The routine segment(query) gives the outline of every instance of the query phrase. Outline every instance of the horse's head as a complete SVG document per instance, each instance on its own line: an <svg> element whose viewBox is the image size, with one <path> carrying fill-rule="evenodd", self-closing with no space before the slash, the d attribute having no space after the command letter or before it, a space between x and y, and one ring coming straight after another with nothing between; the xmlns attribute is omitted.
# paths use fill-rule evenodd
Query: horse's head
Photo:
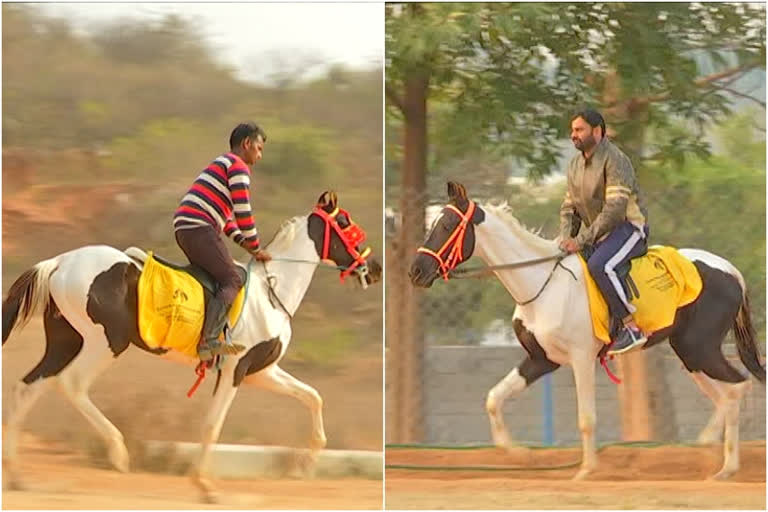
<svg viewBox="0 0 768 512"><path fill-rule="evenodd" d="M448 194L450 201L443 209L433 223L424 243L419 249L409 272L409 276L413 285L421 287L430 287L439 274L447 281L449 272L472 256L475 245L475 226L485 219L485 212L471 200L467 196L464 186L455 182L448 182Z"/></svg>
<svg viewBox="0 0 768 512"><path fill-rule="evenodd" d="M308 231L321 260L329 261L341 268L341 280L350 275L355 274L363 288L381 280L382 268L379 262L372 256L370 247L361 250L360 245L365 241L366 235L363 229L353 221L349 213L339 207L336 193L332 191L326 191L319 197L317 205L308 220Z"/></svg>

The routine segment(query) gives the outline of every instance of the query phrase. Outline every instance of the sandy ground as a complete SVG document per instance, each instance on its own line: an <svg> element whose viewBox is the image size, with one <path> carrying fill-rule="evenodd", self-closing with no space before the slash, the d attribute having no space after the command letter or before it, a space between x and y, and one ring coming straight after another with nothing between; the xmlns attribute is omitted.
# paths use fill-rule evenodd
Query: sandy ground
<svg viewBox="0 0 768 512"><path fill-rule="evenodd" d="M142 439L198 441L216 377L208 377L191 400L184 395L195 380L193 367L160 359L132 347L96 380L89 393L94 403L123 433L131 458L132 473L123 475L108 469L103 442L88 423L53 386L35 404L26 419L19 457L21 477L29 489L25 492L4 491L2 506L9 509L206 509L198 500L197 491L186 477L149 473L139 454ZM317 389L324 400L324 417L329 449L382 450L382 357L380 351L358 351L322 367L298 361L286 361L280 366ZM221 503L219 509L382 509L382 481L360 479L333 480L282 480L220 481ZM298 400L242 385L224 424L220 442L229 443L307 447L311 426L310 414ZM41 320L36 318L22 331L14 333L2 349L3 371L2 375L3 425L13 402L13 387L41 358L45 349Z"/></svg>
<svg viewBox="0 0 768 512"><path fill-rule="evenodd" d="M581 454L579 449L517 449L510 453L492 449L464 450L387 449L387 465L453 466L450 470L414 470L388 469L386 473L386 509L766 509L766 465L765 442L750 442L741 444L741 471L725 483L706 479L716 472L722 459L722 446L696 447L673 446L653 447L608 446L599 453L599 469L586 481L576 482L569 480L576 473ZM525 469L498 471L461 470L460 466L512 466Z"/></svg>
<svg viewBox="0 0 768 512"><path fill-rule="evenodd" d="M25 436L23 447L25 455L22 464L23 491L2 491L2 509L69 509L92 510L139 509L157 510L238 509L381 509L382 497L382 482L378 480L350 479L326 480L216 480L221 500L215 506L201 503L196 489L187 477L141 472L122 474L114 471L90 467L84 457L71 451L62 444L43 442Z"/></svg>

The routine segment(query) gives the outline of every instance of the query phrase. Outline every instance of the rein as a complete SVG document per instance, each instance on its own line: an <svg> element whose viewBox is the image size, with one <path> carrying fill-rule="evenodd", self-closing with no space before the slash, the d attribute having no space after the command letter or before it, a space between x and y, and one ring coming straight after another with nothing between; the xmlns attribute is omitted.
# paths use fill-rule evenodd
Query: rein
<svg viewBox="0 0 768 512"><path fill-rule="evenodd" d="M291 313L287 309L283 303L280 299L275 290L276 281L277 277L273 274L269 274L266 267L266 262L262 261L262 265L264 269L266 281L268 286L268 290L269 292L268 297L273 308L277 309L275 306L274 300L276 300L279 305L289 318L291 322L293 318Z"/></svg>
<svg viewBox="0 0 768 512"><path fill-rule="evenodd" d="M561 264L561 262L568 254L560 254L512 263L482 267L462 269L455 269L449 272L449 276L457 278L476 278L489 276L496 270L516 268L532 265L552 260L556 260L555 264L549 274L549 275L539 290L533 297L525 301L519 301L513 295L513 299L518 305L523 306L531 303L537 299L542 293L551 280L558 266L562 268L570 274L576 280L575 276L571 270Z"/></svg>

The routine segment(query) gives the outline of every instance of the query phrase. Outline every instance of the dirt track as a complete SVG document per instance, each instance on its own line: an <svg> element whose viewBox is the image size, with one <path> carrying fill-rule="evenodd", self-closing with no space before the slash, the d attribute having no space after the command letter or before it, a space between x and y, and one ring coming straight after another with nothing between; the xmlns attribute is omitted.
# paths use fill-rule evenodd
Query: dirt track
<svg viewBox="0 0 768 512"><path fill-rule="evenodd" d="M520 448L508 454L494 449L462 450L423 450L403 449L387 450L387 464L435 466L511 466L542 469L536 470L475 471L455 469L438 471L388 469L386 473L386 509L706 509L766 509L765 442L748 442L741 445L741 470L728 482L717 482L706 479L717 471L722 459L722 446L700 447L667 446L654 448L613 446L600 451L598 470L586 481L574 482L569 479L578 471L572 465L580 460L580 449L531 450ZM569 466L558 469L543 469L551 466Z"/></svg>
<svg viewBox="0 0 768 512"><path fill-rule="evenodd" d="M24 492L3 492L2 507L9 509L169 509L382 509L382 481L356 479L303 481L297 480L220 481L221 506L209 507L199 502L197 492L187 477L142 472L139 442L145 438L199 442L201 426L210 401L215 378L207 378L193 399L186 398L185 393L194 380L193 368L130 349L92 385L92 400L124 434L134 472L126 475L99 468L106 460L104 445L93 429L60 393L50 390L35 404L25 422L20 450L20 472L29 490ZM310 364L286 361L284 368L317 389L324 399L324 417L329 449L382 450L382 428L381 353L360 351L328 368L318 368ZM297 400L243 385L226 419L220 442L249 444L306 447L311 426L309 413ZM3 416L5 422L13 397L12 388L40 359L44 350L41 319L36 318L22 332L13 335L2 349L3 369Z"/></svg>
<svg viewBox="0 0 768 512"><path fill-rule="evenodd" d="M198 494L188 477L136 472L124 475L113 471L88 467L85 459L64 446L36 441L27 438L22 447L25 454L22 461L22 478L27 489L23 491L3 491L2 502L4 509L150 509L154 510L173 509L197 510L202 509L381 509L382 497L382 484L380 480L347 479L331 480L221 480L216 482L220 493L220 504L209 505L198 502Z"/></svg>

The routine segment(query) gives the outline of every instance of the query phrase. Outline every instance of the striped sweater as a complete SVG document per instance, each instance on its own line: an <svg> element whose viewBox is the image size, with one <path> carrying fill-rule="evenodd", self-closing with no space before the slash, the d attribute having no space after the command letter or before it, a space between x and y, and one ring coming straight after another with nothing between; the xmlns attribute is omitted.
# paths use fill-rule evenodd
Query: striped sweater
<svg viewBox="0 0 768 512"><path fill-rule="evenodd" d="M241 246L249 251L259 249L259 238L251 212L249 192L250 182L250 168L234 153L227 153L215 159L197 178L181 202L174 215L173 224L175 230L195 228L204 225L209 225L223 232Z"/></svg>

